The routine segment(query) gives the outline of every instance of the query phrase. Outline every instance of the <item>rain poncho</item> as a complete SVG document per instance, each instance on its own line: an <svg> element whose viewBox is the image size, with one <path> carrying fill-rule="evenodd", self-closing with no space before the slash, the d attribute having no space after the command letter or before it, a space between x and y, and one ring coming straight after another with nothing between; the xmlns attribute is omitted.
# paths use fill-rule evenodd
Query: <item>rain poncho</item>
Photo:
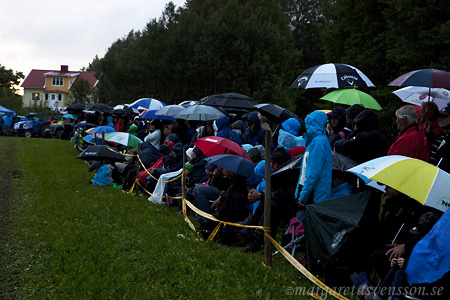
<svg viewBox="0 0 450 300"><path fill-rule="evenodd" d="M259 162L254 169L254 172L256 176L259 180L261 180L257 187L256 186L256 190L262 193L263 192L265 192L265 160L263 160ZM253 205L253 212L255 212L256 208L257 208L261 201L262 200L257 200Z"/></svg>
<svg viewBox="0 0 450 300"><path fill-rule="evenodd" d="M436 223L428 234L421 240L414 247L408 262L406 270L408 283L411 284L432 283L442 278L447 273L450 271L450 257L449 253L450 245L450 239L448 238L450 235L450 209L448 209Z"/></svg>
<svg viewBox="0 0 450 300"><path fill-rule="evenodd" d="M311 195L313 203L317 203L330 199L332 176L332 163L331 148L326 133L327 115L321 111L315 111L306 117L305 122L307 132L305 133L306 149L301 166L301 170L297 186L296 196L303 204L307 204ZM299 194L299 185L304 186Z"/></svg>
<svg viewBox="0 0 450 300"><path fill-rule="evenodd" d="M108 164L103 164L97 171L95 175L92 183L95 185L103 186L107 186L110 185L111 181L111 172L110 168Z"/></svg>
<svg viewBox="0 0 450 300"><path fill-rule="evenodd" d="M305 142L303 136L298 136L301 128L301 124L296 118L290 118L285 121L282 124L283 129L279 129L278 140L278 146L284 147L287 151L292 148L296 146L305 146Z"/></svg>

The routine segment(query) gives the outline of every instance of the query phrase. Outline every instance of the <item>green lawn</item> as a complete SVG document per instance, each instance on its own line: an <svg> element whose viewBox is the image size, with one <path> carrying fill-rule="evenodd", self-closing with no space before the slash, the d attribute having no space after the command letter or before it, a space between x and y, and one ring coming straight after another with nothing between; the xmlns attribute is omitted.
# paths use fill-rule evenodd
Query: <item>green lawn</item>
<svg viewBox="0 0 450 300"><path fill-rule="evenodd" d="M263 266L264 252L250 254L212 242L202 242L173 208L151 204L144 196L128 195L118 188L93 186L88 183L94 176L87 171L88 165L83 161L74 158L79 154L68 141L50 139L0 137L0 159L4 162L0 172L4 194L2 201L0 228L0 299L235 299L301 299L306 297L288 295L285 289L312 285L280 255L274 258L272 268Z"/></svg>

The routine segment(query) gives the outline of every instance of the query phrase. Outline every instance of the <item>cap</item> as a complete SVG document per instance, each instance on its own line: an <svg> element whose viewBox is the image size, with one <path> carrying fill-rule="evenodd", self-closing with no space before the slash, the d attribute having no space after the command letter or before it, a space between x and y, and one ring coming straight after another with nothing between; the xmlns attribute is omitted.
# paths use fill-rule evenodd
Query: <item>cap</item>
<svg viewBox="0 0 450 300"><path fill-rule="evenodd" d="M450 102L446 104L448 105L442 109L438 112L438 116L441 117L445 117L450 116Z"/></svg>
<svg viewBox="0 0 450 300"><path fill-rule="evenodd" d="M345 110L345 115L348 115L350 119L353 119L360 113L365 109L364 105L360 104L354 104Z"/></svg>
<svg viewBox="0 0 450 300"><path fill-rule="evenodd" d="M191 163L187 162L186 164L185 162L185 168L189 170L190 172L194 171L194 167Z"/></svg>
<svg viewBox="0 0 450 300"><path fill-rule="evenodd" d="M331 118L340 119L344 118L345 114L346 111L341 107L337 107L332 110L332 111L327 114L327 116Z"/></svg>

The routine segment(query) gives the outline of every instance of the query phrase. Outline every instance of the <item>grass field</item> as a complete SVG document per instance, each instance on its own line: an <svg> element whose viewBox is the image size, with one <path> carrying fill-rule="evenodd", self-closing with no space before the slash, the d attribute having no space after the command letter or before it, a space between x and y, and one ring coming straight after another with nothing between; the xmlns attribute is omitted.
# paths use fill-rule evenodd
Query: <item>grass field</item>
<svg viewBox="0 0 450 300"><path fill-rule="evenodd" d="M144 196L128 195L118 188L93 186L88 183L94 176L87 171L88 166L84 161L75 159L78 153L66 140L0 137L0 178L3 195L0 199L0 299L236 299L304 299L308 297L288 295L285 289L312 285L280 255L274 258L272 268L263 266L263 252L253 254L243 253L240 249L223 246L214 242L202 242L173 208L151 204Z"/></svg>

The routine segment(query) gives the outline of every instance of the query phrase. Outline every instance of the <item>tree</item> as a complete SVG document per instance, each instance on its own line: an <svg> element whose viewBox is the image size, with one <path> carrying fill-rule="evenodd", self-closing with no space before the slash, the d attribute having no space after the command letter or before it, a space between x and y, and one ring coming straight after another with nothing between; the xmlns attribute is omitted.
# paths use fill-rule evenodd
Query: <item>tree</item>
<svg viewBox="0 0 450 300"><path fill-rule="evenodd" d="M85 79L81 78L76 84L72 85L71 90L70 88L71 94L71 98L73 102L77 102L86 105L90 103L91 93L91 87L89 82Z"/></svg>
<svg viewBox="0 0 450 300"><path fill-rule="evenodd" d="M11 69L6 69L6 67L0 64L0 105L12 110L16 111L20 111L23 105L21 96L17 94L18 90L18 86L20 82L20 80L24 78L23 72L15 72Z"/></svg>

